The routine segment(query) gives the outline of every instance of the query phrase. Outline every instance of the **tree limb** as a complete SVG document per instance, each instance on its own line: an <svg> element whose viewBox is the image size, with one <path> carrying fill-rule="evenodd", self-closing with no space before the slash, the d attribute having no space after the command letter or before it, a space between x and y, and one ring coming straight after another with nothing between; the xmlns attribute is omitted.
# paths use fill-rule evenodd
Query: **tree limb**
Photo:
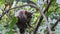
<svg viewBox="0 0 60 34"><path fill-rule="evenodd" d="M37 8L38 7L33 4L24 4L26 5L19 6L13 7L15 8L10 8L2 13L2 15L0 15L0 20L1 20L3 16L11 10L13 9L20 8L26 6L30 6L35 8L38 10L40 9Z"/></svg>
<svg viewBox="0 0 60 34"><path fill-rule="evenodd" d="M57 25L60 20L60 17L51 28L52 31ZM46 33L49 34L49 32Z"/></svg>
<svg viewBox="0 0 60 34"><path fill-rule="evenodd" d="M43 17L41 16L37 25L35 29L34 34L36 34L37 31L43 19ZM53 1L54 0L51 0L44 11L45 14L48 10L50 6Z"/></svg>

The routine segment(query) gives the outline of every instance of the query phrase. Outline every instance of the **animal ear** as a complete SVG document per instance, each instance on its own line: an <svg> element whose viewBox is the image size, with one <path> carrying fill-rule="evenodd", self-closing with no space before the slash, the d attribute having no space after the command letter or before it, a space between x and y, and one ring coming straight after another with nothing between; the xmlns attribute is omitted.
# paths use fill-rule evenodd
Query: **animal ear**
<svg viewBox="0 0 60 34"><path fill-rule="evenodd" d="M25 15L26 14L29 12L25 11Z"/></svg>
<svg viewBox="0 0 60 34"><path fill-rule="evenodd" d="M29 14L31 15L35 12L31 12L25 11L25 14Z"/></svg>

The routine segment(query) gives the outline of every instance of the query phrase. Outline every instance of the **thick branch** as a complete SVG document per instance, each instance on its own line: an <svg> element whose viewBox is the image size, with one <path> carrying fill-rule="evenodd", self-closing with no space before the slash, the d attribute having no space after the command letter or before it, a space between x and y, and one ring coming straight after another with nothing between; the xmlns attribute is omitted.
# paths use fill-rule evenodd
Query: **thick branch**
<svg viewBox="0 0 60 34"><path fill-rule="evenodd" d="M52 33L50 26L50 25L47 18L43 12L43 10L40 12L43 17L44 17L46 24L46 25L48 28L49 34L53 34Z"/></svg>
<svg viewBox="0 0 60 34"><path fill-rule="evenodd" d="M2 13L2 15L0 15L0 20L1 20L3 16L11 10L14 9L23 7L28 6L30 6L36 8L38 10L40 9L36 7L38 6L36 6L33 4L24 4L26 5L19 6L12 8L10 8Z"/></svg>

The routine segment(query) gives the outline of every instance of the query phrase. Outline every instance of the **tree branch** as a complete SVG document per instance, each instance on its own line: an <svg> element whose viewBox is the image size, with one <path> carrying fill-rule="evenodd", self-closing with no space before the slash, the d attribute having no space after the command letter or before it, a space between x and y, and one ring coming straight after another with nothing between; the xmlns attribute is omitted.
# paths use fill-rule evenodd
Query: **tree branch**
<svg viewBox="0 0 60 34"><path fill-rule="evenodd" d="M52 31L57 25L60 20L60 17L51 28Z"/></svg>
<svg viewBox="0 0 60 34"><path fill-rule="evenodd" d="M11 10L14 9L23 7L28 6L30 6L36 8L38 10L40 9L36 7L38 6L36 6L33 4L24 4L26 5L19 6L13 7L15 8L10 8L2 13L2 15L0 15L0 20L1 20L3 16Z"/></svg>
<svg viewBox="0 0 60 34"><path fill-rule="evenodd" d="M60 17L51 28L52 31L57 25L60 20ZM49 32L46 33L49 34Z"/></svg>
<svg viewBox="0 0 60 34"><path fill-rule="evenodd" d="M20 8L26 6L30 6L35 8L39 10L40 12L40 10L41 9L36 6L32 4L27 4L25 5L19 6L12 8L9 9L4 12L3 13L0 17L1 18L12 9ZM46 12L50 5L52 1L48 4L48 5L46 9L44 11ZM42 21L42 20L43 18L44 17L40 17L42 18L40 21Z"/></svg>
<svg viewBox="0 0 60 34"><path fill-rule="evenodd" d="M37 31L43 19L43 17L41 16L37 25L35 29L34 34L36 34ZM54 0L51 0L44 11L45 14L48 10L50 6L53 1Z"/></svg>

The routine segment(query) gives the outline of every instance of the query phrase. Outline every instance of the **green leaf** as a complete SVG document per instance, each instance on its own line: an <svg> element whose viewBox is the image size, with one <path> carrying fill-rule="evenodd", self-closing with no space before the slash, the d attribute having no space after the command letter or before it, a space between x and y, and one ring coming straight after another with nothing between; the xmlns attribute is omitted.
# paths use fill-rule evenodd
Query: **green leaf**
<svg viewBox="0 0 60 34"><path fill-rule="evenodd" d="M31 0L35 3L38 1L36 0Z"/></svg>
<svg viewBox="0 0 60 34"><path fill-rule="evenodd" d="M3 4L5 4L5 0L3 1L4 0L0 0L0 5Z"/></svg>
<svg viewBox="0 0 60 34"><path fill-rule="evenodd" d="M11 22L9 26L11 28L13 28L17 21L18 20L15 16L11 15L10 14L11 20Z"/></svg>
<svg viewBox="0 0 60 34"><path fill-rule="evenodd" d="M7 33L10 34L14 34L12 30L12 29Z"/></svg>
<svg viewBox="0 0 60 34"><path fill-rule="evenodd" d="M46 15L47 17L53 12L55 12L55 9L58 7L52 6L51 6L48 11Z"/></svg>
<svg viewBox="0 0 60 34"><path fill-rule="evenodd" d="M10 3L13 3L14 0L9 0Z"/></svg>
<svg viewBox="0 0 60 34"><path fill-rule="evenodd" d="M57 12L60 13L60 8L59 9L58 7Z"/></svg>

